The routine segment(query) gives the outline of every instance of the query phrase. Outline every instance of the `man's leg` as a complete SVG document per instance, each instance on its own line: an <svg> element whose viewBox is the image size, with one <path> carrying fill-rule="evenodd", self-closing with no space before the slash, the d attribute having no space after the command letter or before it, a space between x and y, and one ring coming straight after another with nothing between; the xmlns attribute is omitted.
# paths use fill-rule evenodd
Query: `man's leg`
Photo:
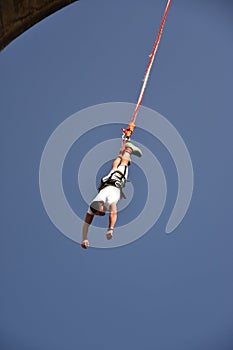
<svg viewBox="0 0 233 350"><path fill-rule="evenodd" d="M124 154L124 150L121 148L118 155L114 161L112 165L112 170L116 170L121 163L123 152Z"/></svg>
<svg viewBox="0 0 233 350"><path fill-rule="evenodd" d="M122 156L118 156L114 161L112 165L112 170L116 170L120 164L122 159Z"/></svg>
<svg viewBox="0 0 233 350"><path fill-rule="evenodd" d="M129 141L128 141L125 146L125 152L127 152L138 157L141 157L142 156L142 152L139 147L135 146L134 144Z"/></svg>
<svg viewBox="0 0 233 350"><path fill-rule="evenodd" d="M130 157L132 153L134 155L141 158L142 154L141 150L130 142L127 142L125 146L125 149L121 149L117 157L114 161L112 165L112 170L114 170L118 169L118 167L122 165L124 166L128 166L130 163Z"/></svg>
<svg viewBox="0 0 233 350"><path fill-rule="evenodd" d="M134 156L141 157L142 155L142 153L140 149L132 144L131 142L127 142L125 146L125 149L122 154L121 159L120 165L128 166L130 162L131 158L130 160L131 155L136 155Z"/></svg>
<svg viewBox="0 0 233 350"><path fill-rule="evenodd" d="M126 149L123 154L121 160L120 165L124 166L128 166L129 163L131 159L130 160L131 153Z"/></svg>

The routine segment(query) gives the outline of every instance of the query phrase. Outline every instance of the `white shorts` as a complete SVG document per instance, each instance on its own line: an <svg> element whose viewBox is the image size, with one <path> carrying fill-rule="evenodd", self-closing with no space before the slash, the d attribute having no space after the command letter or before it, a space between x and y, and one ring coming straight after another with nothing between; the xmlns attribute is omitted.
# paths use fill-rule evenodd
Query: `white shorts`
<svg viewBox="0 0 233 350"><path fill-rule="evenodd" d="M92 201L92 202L97 201L103 201L107 212L108 210L109 212L109 206L113 203L117 203L120 199L121 196L120 189L114 186L107 186L101 190L98 194ZM94 215L89 206L88 213Z"/></svg>

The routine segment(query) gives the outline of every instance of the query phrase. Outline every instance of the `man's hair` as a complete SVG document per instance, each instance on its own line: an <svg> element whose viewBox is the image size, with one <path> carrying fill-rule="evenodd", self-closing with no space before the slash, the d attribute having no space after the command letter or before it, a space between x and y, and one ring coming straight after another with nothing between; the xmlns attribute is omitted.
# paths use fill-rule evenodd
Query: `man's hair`
<svg viewBox="0 0 233 350"><path fill-rule="evenodd" d="M105 214L105 212L104 211L100 211L99 207L101 203L102 204L104 205L104 202L102 201L94 201L90 204L90 208L94 215L95 214L96 214L97 211L101 213L102 216L106 215Z"/></svg>

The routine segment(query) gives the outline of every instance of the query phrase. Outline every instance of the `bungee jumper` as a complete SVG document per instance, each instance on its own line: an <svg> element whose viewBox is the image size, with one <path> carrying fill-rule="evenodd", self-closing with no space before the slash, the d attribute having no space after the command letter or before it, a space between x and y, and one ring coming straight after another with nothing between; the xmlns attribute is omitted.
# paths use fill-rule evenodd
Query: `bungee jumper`
<svg viewBox="0 0 233 350"><path fill-rule="evenodd" d="M101 179L101 183L98 189L99 193L91 202L84 221L82 232L82 240L81 247L85 249L89 248L89 242L87 238L89 226L92 222L95 215L100 216L104 216L106 212L109 212L109 225L106 233L106 237L109 241L113 236L113 232L117 219L117 202L124 197L123 189L127 181L128 175L128 167L131 161L131 155L134 155L138 157L142 157L142 151L131 142L131 137L135 127L135 121L141 105L152 65L158 48L168 11L172 0L168 0L159 30L152 52L149 57L150 57L137 103L131 120L126 129L122 128L123 135L122 136L122 144L121 149L117 157L112 164L112 168L109 174Z"/></svg>
<svg viewBox="0 0 233 350"><path fill-rule="evenodd" d="M125 197L123 191L125 185L128 177L128 168L131 158L131 154L139 157L143 156L141 150L130 142L127 142L124 149L121 149L117 157L112 164L112 168L109 174L101 179L101 183L99 187L99 192L95 198L92 201L86 214L82 231L82 248L87 249L89 245L89 242L87 238L88 230L89 226L92 222L95 215L100 216L104 216L106 212L109 212L109 225L106 233L106 237L109 241L113 236L113 232L117 219L117 202L121 199Z"/></svg>

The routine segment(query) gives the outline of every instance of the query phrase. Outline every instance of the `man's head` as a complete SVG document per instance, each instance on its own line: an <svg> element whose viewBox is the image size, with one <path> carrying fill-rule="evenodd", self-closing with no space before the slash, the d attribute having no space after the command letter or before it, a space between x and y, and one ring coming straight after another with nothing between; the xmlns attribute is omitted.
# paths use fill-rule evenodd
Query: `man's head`
<svg viewBox="0 0 233 350"><path fill-rule="evenodd" d="M102 201L94 201L90 204L90 208L93 213L94 214L99 216L103 216L105 215L105 211L104 202Z"/></svg>

